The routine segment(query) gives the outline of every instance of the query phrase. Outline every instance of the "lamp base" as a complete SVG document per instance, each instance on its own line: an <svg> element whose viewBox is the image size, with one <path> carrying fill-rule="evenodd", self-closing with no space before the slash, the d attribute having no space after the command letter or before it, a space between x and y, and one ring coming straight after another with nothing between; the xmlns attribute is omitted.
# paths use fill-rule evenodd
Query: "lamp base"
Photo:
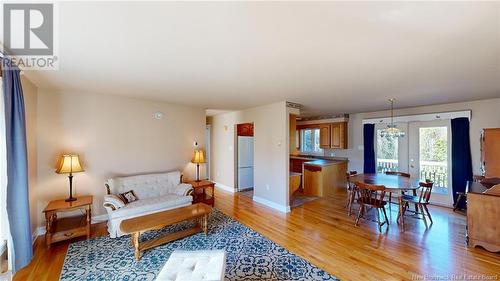
<svg viewBox="0 0 500 281"><path fill-rule="evenodd" d="M65 198L65 202L70 202L78 200L76 199L78 198L71 197L66 199Z"/></svg>

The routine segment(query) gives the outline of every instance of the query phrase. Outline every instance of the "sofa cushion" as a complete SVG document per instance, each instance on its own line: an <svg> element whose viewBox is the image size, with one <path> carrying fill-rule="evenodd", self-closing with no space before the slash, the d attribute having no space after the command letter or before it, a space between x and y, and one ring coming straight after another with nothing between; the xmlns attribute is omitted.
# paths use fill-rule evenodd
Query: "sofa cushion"
<svg viewBox="0 0 500 281"><path fill-rule="evenodd" d="M109 214L109 219L113 219L123 217L131 218L146 213L157 210L161 210L170 207L184 204L192 202L192 196L182 196L171 194L161 196L143 199L138 200L130 203L119 209L114 211Z"/></svg>
<svg viewBox="0 0 500 281"><path fill-rule="evenodd" d="M134 190L135 195L140 199L150 198L167 195L168 193L172 193L176 186L180 184L181 173L178 171L174 171L174 172L151 174L133 176L110 179L107 182L113 194L118 194L126 192L130 190Z"/></svg>
<svg viewBox="0 0 500 281"><path fill-rule="evenodd" d="M122 200L125 204L129 204L130 203L138 200L138 199L133 190L130 190L130 191L123 193L122 193L118 195Z"/></svg>

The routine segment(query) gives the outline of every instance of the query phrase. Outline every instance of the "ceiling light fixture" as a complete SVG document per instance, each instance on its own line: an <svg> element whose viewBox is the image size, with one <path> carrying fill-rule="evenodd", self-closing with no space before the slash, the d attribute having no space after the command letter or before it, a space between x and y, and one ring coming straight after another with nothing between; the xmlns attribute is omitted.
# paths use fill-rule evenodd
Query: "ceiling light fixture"
<svg viewBox="0 0 500 281"><path fill-rule="evenodd" d="M391 123L386 127L388 128L383 129L380 134L381 137L390 138L400 138L405 136L405 132L404 132L397 128L397 127L394 123L394 114L393 110L394 106L395 98L388 99L391 104Z"/></svg>

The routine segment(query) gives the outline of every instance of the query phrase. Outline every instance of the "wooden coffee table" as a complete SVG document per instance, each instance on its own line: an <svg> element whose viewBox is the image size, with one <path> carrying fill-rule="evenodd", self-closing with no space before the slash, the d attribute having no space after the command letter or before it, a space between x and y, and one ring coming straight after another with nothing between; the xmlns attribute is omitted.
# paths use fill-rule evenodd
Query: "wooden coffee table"
<svg viewBox="0 0 500 281"><path fill-rule="evenodd" d="M203 203L198 203L188 206L174 209L133 218L122 221L120 227L123 233L131 234L132 243L134 247L136 260L140 260L140 252L175 240L189 236L202 231L207 235L208 229L208 216L213 208ZM188 220L197 220L197 225L188 229L172 233L153 239L139 243L139 236L146 231L158 229Z"/></svg>

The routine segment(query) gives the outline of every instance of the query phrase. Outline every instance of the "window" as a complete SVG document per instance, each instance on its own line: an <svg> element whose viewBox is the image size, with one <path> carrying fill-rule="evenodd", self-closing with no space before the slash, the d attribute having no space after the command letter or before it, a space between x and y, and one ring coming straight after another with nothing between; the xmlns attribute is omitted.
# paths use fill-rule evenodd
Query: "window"
<svg viewBox="0 0 500 281"><path fill-rule="evenodd" d="M323 151L320 147L320 130L317 128L312 128L310 129L304 129L300 130L301 150L302 152L311 153L319 153Z"/></svg>
<svg viewBox="0 0 500 281"><path fill-rule="evenodd" d="M376 131L377 147L377 173L384 173L387 171L399 171L398 150L398 138L388 138L380 136L382 130L380 129Z"/></svg>

